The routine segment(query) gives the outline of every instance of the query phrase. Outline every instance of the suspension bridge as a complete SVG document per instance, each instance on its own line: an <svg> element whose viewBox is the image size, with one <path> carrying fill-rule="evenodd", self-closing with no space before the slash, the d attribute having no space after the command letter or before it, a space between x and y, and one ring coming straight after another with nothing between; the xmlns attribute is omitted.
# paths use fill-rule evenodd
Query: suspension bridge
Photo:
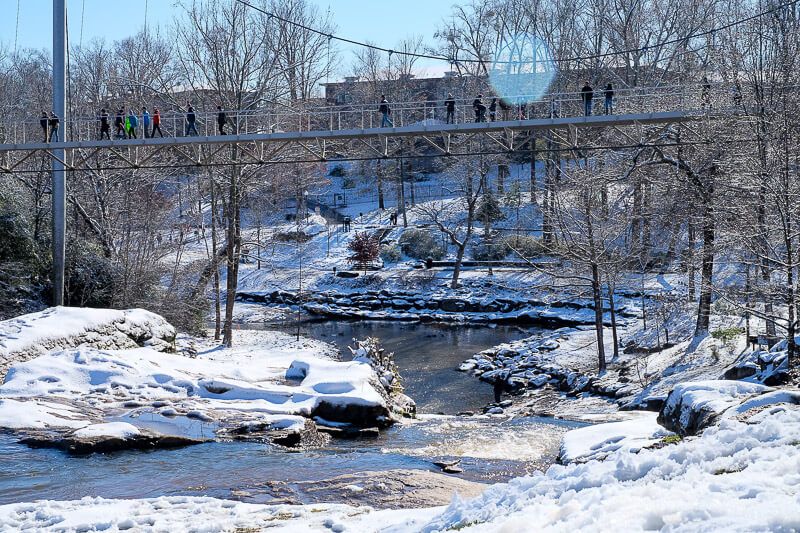
<svg viewBox="0 0 800 533"><path fill-rule="evenodd" d="M176 157L189 165L222 164L230 158L228 147L239 147L240 164L259 164L324 161L334 158L360 157L372 159L402 157L409 147L419 142L441 155L469 155L468 144L480 139L499 151L514 151L538 133L565 130L577 147L579 129L616 128L683 123L710 117L709 109L700 101L698 86L668 86L617 90L614 102L614 113L585 115L581 93L556 93L543 96L516 95L504 99L525 104L496 112L495 120L475 121L471 100L458 100L451 122L446 119L445 102L432 100L392 103L393 126L381 127L377 103L340 106L322 106L309 109L286 109L226 110L228 134L219 134L216 113L195 112L197 134L186 135L186 115L182 111L162 114L161 126L167 135L152 138L144 128L139 129L139 138L100 139L100 117L70 117L59 126L62 142L46 142L47 133L34 121L6 124L4 138L0 144L0 172L16 172L24 162L36 155L46 155L69 170L86 170L90 160L102 155L104 168L138 168L157 165L156 158L170 151L172 156L163 164L174 167ZM720 114L727 110L719 109L713 114Z"/></svg>

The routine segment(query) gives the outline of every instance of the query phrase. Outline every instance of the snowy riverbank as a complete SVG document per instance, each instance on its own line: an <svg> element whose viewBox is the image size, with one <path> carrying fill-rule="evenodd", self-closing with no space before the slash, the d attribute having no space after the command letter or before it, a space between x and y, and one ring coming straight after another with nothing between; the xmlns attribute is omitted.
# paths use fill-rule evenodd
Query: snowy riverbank
<svg viewBox="0 0 800 533"><path fill-rule="evenodd" d="M51 527L65 529L126 529L188 531L202 523L204 531L224 531L240 528L268 528L272 531L428 532L457 530L472 532L516 531L562 531L620 529L628 531L662 530L701 531L792 531L800 528L800 515L792 511L800 507L797 473L800 468L797 438L800 433L800 411L795 404L763 400L763 390L736 396L725 382L704 385L706 390L730 400L726 414L696 437L673 438L647 434L651 429L662 432L647 415L631 423L640 430L619 432L619 423L579 429L567 434L564 447L568 454L586 461L552 466L547 471L487 488L482 495L466 501L455 495L450 506L397 511L376 511L370 508L339 505L281 506L256 505L208 498L175 497L140 500L107 500L91 498L76 501L15 504L0 507L0 524L13 528ZM672 404L686 403L688 391L678 391ZM604 452L590 457L580 452L593 448ZM635 439L625 437L637 432Z"/></svg>

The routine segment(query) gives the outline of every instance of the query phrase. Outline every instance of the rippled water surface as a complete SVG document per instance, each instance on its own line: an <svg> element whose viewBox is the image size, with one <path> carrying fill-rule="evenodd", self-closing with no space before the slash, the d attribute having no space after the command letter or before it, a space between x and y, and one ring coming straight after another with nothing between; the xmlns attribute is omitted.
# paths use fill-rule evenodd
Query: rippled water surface
<svg viewBox="0 0 800 533"><path fill-rule="evenodd" d="M460 458L464 478L475 481L500 481L546 467L554 460L562 433L576 424L548 419L525 418L510 420L479 417L423 416L422 420L401 424L381 433L379 437L354 440L334 440L324 449L289 452L263 444L212 442L180 449L145 452L135 451L72 457L56 450L31 449L17 443L13 434L0 435L0 503L48 499L73 499L91 495L112 498L136 498L169 495L205 495L254 501L281 501L304 502L336 500L336 494L305 493L298 483L319 481L346 474L403 469L438 471L432 460ZM492 388L470 376L453 370L464 358L491 346L536 332L509 327L481 328L389 323L317 322L302 325L301 334L338 344L343 350L353 337L377 336L388 350L394 352L409 395L417 401L421 413L452 413L478 409L492 399ZM205 434L210 428L193 420L184 430L193 434ZM154 418L143 422L156 429L168 421Z"/></svg>

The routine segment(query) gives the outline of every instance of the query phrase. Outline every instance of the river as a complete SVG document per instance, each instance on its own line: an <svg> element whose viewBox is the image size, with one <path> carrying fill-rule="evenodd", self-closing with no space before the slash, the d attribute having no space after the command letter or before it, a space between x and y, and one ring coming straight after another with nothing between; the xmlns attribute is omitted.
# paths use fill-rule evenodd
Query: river
<svg viewBox="0 0 800 533"><path fill-rule="evenodd" d="M339 476L376 476L375 472L411 471L425 473L439 472L434 460L461 460L460 479L475 482L497 482L545 468L554 461L562 434L577 424L538 417L514 419L436 415L478 410L492 399L492 388L470 376L453 370L462 361L477 352L497 344L530 335L537 331L512 327L469 327L380 322L351 322L332 321L302 323L301 334L336 344L344 350L353 337L378 336L387 350L394 352L408 395L417 401L421 419L397 425L372 438L333 441L321 449L290 451L256 443L212 442L180 449L146 452L134 451L73 457L56 450L31 449L17 443L11 434L0 434L0 504L41 499L73 499L91 495L112 498L140 498L167 495L204 495L255 502L311 503L326 501L343 501L392 506L392 501L366 494L356 499L357 481L335 486L325 482ZM203 423L195 420L193 431L203 432Z"/></svg>

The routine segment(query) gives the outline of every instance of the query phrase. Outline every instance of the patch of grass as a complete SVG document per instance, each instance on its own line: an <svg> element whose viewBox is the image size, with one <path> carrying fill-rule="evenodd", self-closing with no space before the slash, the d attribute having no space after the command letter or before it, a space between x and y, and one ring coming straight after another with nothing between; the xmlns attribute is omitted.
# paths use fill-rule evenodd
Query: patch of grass
<svg viewBox="0 0 800 533"><path fill-rule="evenodd" d="M716 330L711 332L711 336L716 339L721 340L724 342L729 342L739 336L743 334L745 330L741 328L737 327L730 327Z"/></svg>
<svg viewBox="0 0 800 533"><path fill-rule="evenodd" d="M682 441L682 437L680 435L674 434L673 435L669 435L663 438L661 442L667 445L672 444L676 444Z"/></svg>
<svg viewBox="0 0 800 533"><path fill-rule="evenodd" d="M455 525L447 529L447 531L459 531L477 524L480 522L476 521L471 521L469 522L463 522Z"/></svg>
<svg viewBox="0 0 800 533"><path fill-rule="evenodd" d="M292 520L298 517L296 513L281 511L271 516L264 518L265 521L285 521ZM255 530L259 532L259 529Z"/></svg>

